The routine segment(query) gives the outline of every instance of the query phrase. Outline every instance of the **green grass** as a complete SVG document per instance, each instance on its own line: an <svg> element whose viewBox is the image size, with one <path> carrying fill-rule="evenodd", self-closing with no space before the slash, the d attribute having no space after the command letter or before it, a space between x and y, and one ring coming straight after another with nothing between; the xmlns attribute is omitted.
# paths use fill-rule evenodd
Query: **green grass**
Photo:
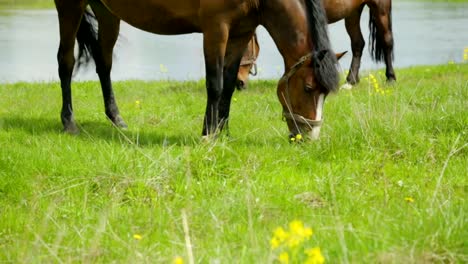
<svg viewBox="0 0 468 264"><path fill-rule="evenodd" d="M468 0L396 0L399 2L409 2L414 1L423 2L440 3L468 3Z"/></svg>
<svg viewBox="0 0 468 264"><path fill-rule="evenodd" d="M196 263L271 263L279 252L269 249L274 229L298 218L315 231L307 246L319 246L328 263L466 263L468 259L466 204L468 155L468 64L447 65L397 69L398 81L394 86L385 86L381 72L373 72L385 94L378 93L364 78L354 90L343 90L327 99L325 106L325 121L320 141L303 144L288 144L286 124L280 119L281 109L275 93L276 81L254 81L246 91L235 93L231 113L230 133L213 142L201 142L200 135L206 97L203 82L154 82L128 81L115 83L115 91L121 111L130 127L121 133L104 118L100 88L96 82L73 83L75 115L82 132L77 136L63 135L59 116L61 99L59 83L28 83L0 84L0 262L27 263L91 262L168 263L176 256L182 256L188 264L186 236L190 239ZM142 235L142 240L134 239L135 234ZM188 232L184 231L184 220L188 225Z"/></svg>
<svg viewBox="0 0 468 264"><path fill-rule="evenodd" d="M54 1L52 0L0 0L0 9L50 9L54 8Z"/></svg>

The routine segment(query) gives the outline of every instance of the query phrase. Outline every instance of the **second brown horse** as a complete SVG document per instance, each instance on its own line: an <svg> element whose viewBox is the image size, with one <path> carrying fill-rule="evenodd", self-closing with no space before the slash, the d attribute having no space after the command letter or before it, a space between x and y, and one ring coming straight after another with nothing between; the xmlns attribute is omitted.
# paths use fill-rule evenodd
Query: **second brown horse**
<svg viewBox="0 0 468 264"><path fill-rule="evenodd" d="M322 0L324 5L329 23L334 23L340 20L344 19L346 29L351 41L352 59L348 75L346 79L349 84L353 85L359 82L359 70L361 62L362 53L364 48L365 42L361 31L360 22L361 15L364 7L368 6L370 11L369 24L370 35L369 36L371 58L377 62L384 61L386 66L386 73L387 81L391 82L396 80L396 76L394 71L392 62L393 58L393 47L394 43L392 29L392 5L391 0L343 0L338 2L334 0ZM257 39L252 39L247 47L244 57L246 58L245 63L239 72L238 78L239 88L243 88L247 82L248 78L248 74L252 68L256 67L255 62L260 49Z"/></svg>

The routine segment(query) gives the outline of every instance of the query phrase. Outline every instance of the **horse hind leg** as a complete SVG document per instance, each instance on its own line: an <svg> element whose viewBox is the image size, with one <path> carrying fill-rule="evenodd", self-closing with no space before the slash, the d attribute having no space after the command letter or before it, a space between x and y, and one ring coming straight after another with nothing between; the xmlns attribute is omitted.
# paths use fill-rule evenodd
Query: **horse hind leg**
<svg viewBox="0 0 468 264"><path fill-rule="evenodd" d="M75 41L80 25L81 20L85 9L85 4L80 1L75 1L72 5L66 1L55 0L59 20L60 42L57 57L59 69L58 69L62 93L62 102L61 119L65 133L76 134L80 131L79 130L74 119L72 102L71 85L72 74L75 63L74 51Z"/></svg>
<svg viewBox="0 0 468 264"><path fill-rule="evenodd" d="M114 94L110 74L111 74L113 55L113 49L118 38L120 27L120 20L112 14L98 1L90 1L91 6L95 14L99 24L98 35L98 41L96 49L93 54L96 65L96 72L99 77L103 95L106 116L118 127L123 128L127 128L126 124L120 115Z"/></svg>
<svg viewBox="0 0 468 264"><path fill-rule="evenodd" d="M345 25L346 29L351 41L352 59L348 75L346 79L349 84L353 85L359 82L359 71L361 62L362 54L365 44L365 42L361 31L360 24L360 20L363 7L362 6L345 19Z"/></svg>
<svg viewBox="0 0 468 264"><path fill-rule="evenodd" d="M396 80L396 76L393 67L393 51L394 43L392 30L392 26L391 1L382 1L381 5L370 5L370 22L369 24L371 32L374 31L375 44L374 45L374 58L378 61L383 58L386 65L386 76L388 82L392 82Z"/></svg>

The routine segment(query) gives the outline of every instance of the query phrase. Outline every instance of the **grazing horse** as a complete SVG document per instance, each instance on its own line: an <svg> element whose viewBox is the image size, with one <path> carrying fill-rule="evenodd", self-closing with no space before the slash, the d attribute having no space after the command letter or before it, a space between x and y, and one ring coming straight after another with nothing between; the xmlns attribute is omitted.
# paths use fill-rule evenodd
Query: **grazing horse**
<svg viewBox="0 0 468 264"><path fill-rule="evenodd" d="M353 85L359 82L359 70L361 61L362 53L365 43L360 26L360 19L363 8L367 5L370 11L369 27L370 31L369 39L371 56L374 61L379 62L384 61L386 65L386 73L387 81L391 82L396 80L392 63L393 57L393 41L391 11L391 0L343 0L338 3L333 0L322 0L324 5L329 23L331 24L343 19L345 20L345 26L351 41L352 55L353 55L348 75L346 79L349 84ZM259 47L254 47L248 44L246 54L254 54L251 56L256 58ZM248 61L251 63L245 65L244 71L248 71L255 65L255 61ZM243 75L237 78L245 77L242 79L238 79L246 83L246 77ZM253 39L251 42L257 41Z"/></svg>
<svg viewBox="0 0 468 264"><path fill-rule="evenodd" d="M337 60L331 49L328 36L326 15L321 1L312 0L170 0L55 0L59 20L60 42L57 56L58 60L63 102L61 113L61 118L66 132L74 133L78 132L73 113L71 93L71 79L75 61L74 46L76 37L83 59L87 55L94 58L103 93L106 115L116 126L127 127L121 117L114 97L110 76L113 48L118 36L120 19L135 27L155 34L172 35L198 32L203 34L203 46L206 76L207 101L202 132L202 136L213 136L227 125L230 109L232 95L235 89L237 74L242 56L258 25L264 26L275 42L284 60L285 73L278 83L277 94L283 109L283 114L291 136L301 133L312 138L318 138L322 121L322 109L325 97L330 93L337 90L339 77L336 67ZM89 4L99 24L98 32L94 31L86 11Z"/></svg>

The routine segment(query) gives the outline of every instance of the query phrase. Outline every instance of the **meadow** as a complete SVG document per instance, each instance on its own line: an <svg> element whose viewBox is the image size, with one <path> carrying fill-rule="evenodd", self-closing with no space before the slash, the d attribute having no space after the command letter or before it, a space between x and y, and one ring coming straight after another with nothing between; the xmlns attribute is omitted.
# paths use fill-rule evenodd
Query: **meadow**
<svg viewBox="0 0 468 264"><path fill-rule="evenodd" d="M200 136L206 97L203 81L191 82L161 81L153 82L131 81L116 82L114 86L121 112L130 127L124 131L114 128L105 118L99 84L93 81L73 83L75 116L82 133L76 136L63 134L59 116L61 104L59 83L17 83L0 85L0 262L15 263L107 263L111 262L152 263L302 263L320 263L323 257L326 263L466 263L468 259L466 205L468 154L468 64L449 64L438 66L424 66L397 70L398 83L386 86L382 71L362 73L362 82L352 90L343 90L328 97L325 104L325 121L319 141L297 144L288 142L286 125L281 119L281 108L276 96L276 81L253 81L248 89L234 94L229 132L210 142L202 141Z"/></svg>
<svg viewBox="0 0 468 264"><path fill-rule="evenodd" d="M7 9L50 9L54 8L54 1L52 0L0 0L0 9L4 8Z"/></svg>

